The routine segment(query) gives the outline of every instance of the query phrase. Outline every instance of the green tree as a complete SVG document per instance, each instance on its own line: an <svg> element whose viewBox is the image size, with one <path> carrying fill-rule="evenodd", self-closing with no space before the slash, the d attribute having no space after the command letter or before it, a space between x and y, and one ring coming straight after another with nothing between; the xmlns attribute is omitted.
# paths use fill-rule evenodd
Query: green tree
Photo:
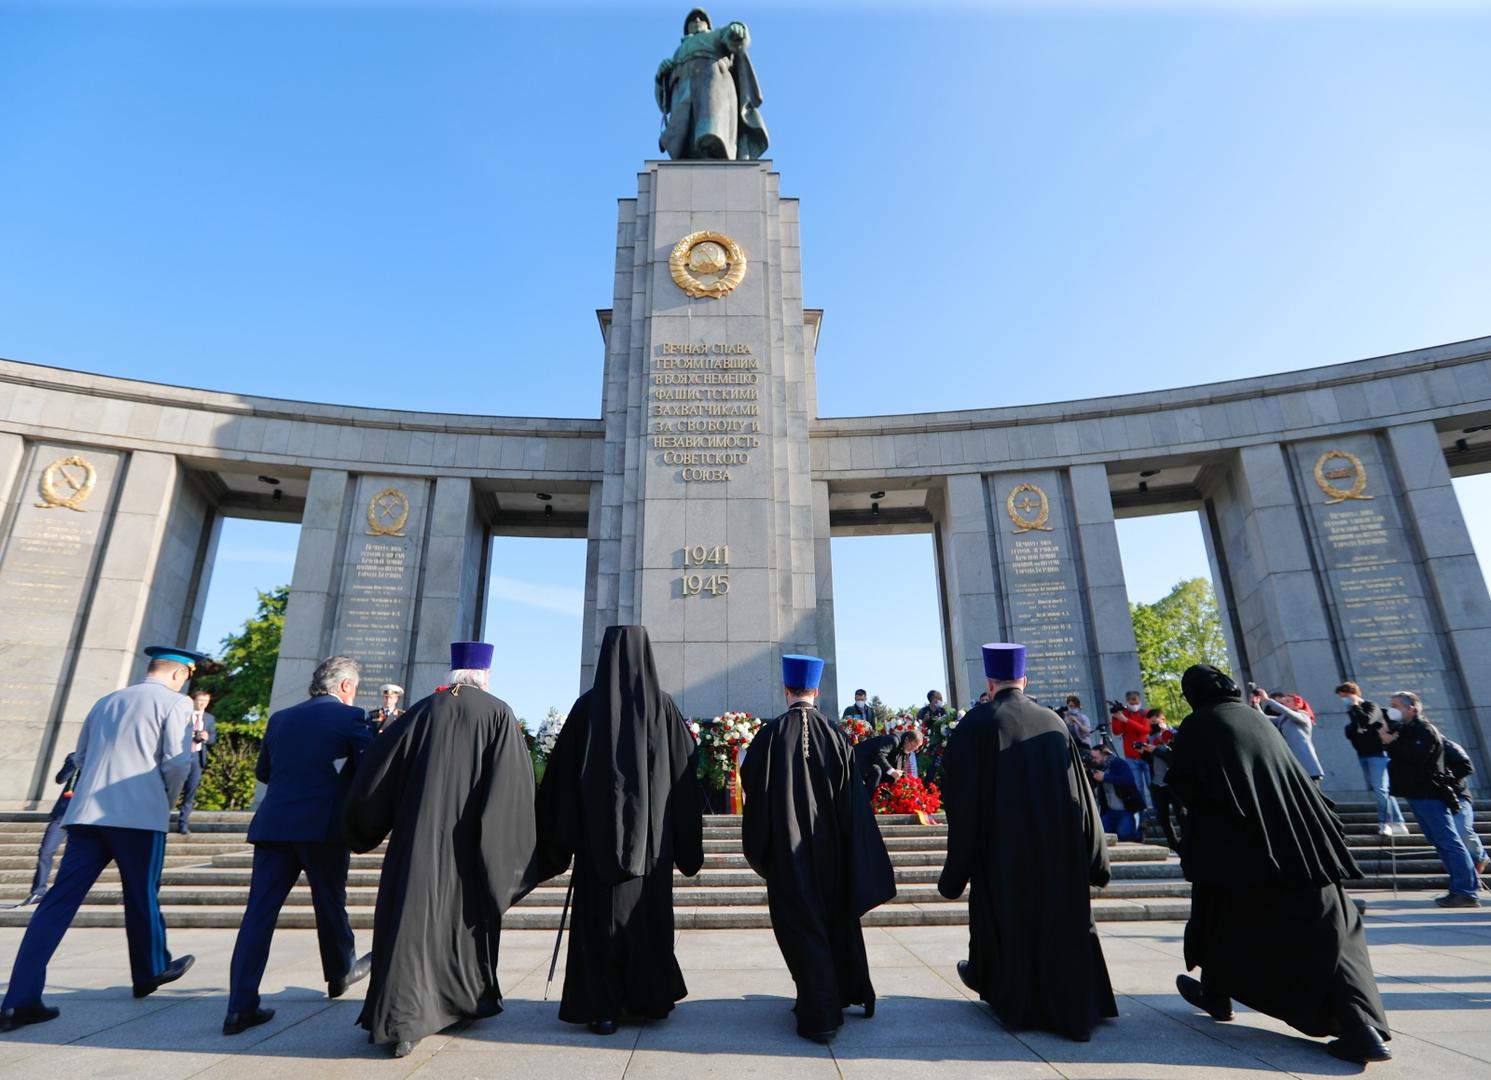
<svg viewBox="0 0 1491 1080"><path fill-rule="evenodd" d="M280 646L290 586L286 585L268 592L258 592L258 610L238 631L223 638L219 670L195 678L191 687L213 693L212 711L217 720L217 740L209 752L207 768L203 776L195 805L206 810L238 810L250 807L255 788L254 772L270 708L271 690Z"/></svg>
<svg viewBox="0 0 1491 1080"><path fill-rule="evenodd" d="M1179 581L1166 596L1152 604L1132 604L1131 609L1146 700L1150 707L1161 707L1174 723L1190 712L1181 691L1181 678L1185 670L1195 664L1210 664L1225 670L1230 666L1217 601L1210 582L1201 577Z"/></svg>

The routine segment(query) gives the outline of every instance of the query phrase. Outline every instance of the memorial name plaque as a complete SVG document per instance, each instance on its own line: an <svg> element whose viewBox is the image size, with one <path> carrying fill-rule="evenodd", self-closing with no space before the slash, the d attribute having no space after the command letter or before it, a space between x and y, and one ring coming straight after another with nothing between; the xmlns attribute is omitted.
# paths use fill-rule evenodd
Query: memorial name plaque
<svg viewBox="0 0 1491 1080"><path fill-rule="evenodd" d="M413 614L421 559L421 543L428 485L424 480L402 480L391 483L388 478L359 477L353 507L358 515L348 536L332 652L357 658L363 669L357 704L371 708L379 704L378 687L387 682L406 684L412 649Z"/></svg>
<svg viewBox="0 0 1491 1080"><path fill-rule="evenodd" d="M1295 447L1295 460L1306 492L1311 492L1308 514L1348 668L1346 676L1360 683L1368 697L1381 701L1394 690L1408 688L1420 692L1431 710L1453 708L1446 674L1449 669L1434 624L1431 607L1412 544L1400 514L1400 500L1391 494L1390 482L1376 438L1366 435L1329 443Z"/></svg>
<svg viewBox="0 0 1491 1080"><path fill-rule="evenodd" d="M1071 538L1060 496L1062 478L1052 472L1036 476L998 477L992 478L994 505L1004 508L1008 521L998 532L1001 582L1009 639L1027 646L1028 691L1053 705L1069 693L1088 694L1094 687Z"/></svg>
<svg viewBox="0 0 1491 1080"><path fill-rule="evenodd" d="M0 751L8 791L29 789L32 772L44 750L62 681L67 677L87 595L95 575L99 540L110 519L122 454L96 449L81 449L44 443L30 446L21 498L0 561L0 618L4 625L5 670L0 679L0 712L10 725Z"/></svg>

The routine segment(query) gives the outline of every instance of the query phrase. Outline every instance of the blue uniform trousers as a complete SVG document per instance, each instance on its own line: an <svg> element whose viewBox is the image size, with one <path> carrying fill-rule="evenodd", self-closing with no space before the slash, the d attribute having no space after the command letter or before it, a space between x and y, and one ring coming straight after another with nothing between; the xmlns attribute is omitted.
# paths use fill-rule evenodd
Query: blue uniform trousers
<svg viewBox="0 0 1491 1080"><path fill-rule="evenodd" d="M59 798L52 811L38 850L38 862L30 890L32 894L46 892L56 854L64 839L64 833L61 822L71 801L69 797L65 795Z"/></svg>
<svg viewBox="0 0 1491 1080"><path fill-rule="evenodd" d="M194 808L195 796L200 785L204 770L200 753L192 753L191 758L191 767L183 787L183 795L178 820L178 831L189 828L189 820Z"/></svg>
<svg viewBox="0 0 1491 1080"><path fill-rule="evenodd" d="M149 982L170 964L164 922L157 900L165 849L165 833L148 830L92 825L75 825L68 828L68 841L54 885L36 908L23 936L3 1003L5 1010L40 1003L48 964L90 888L111 861L117 865L121 879L132 981L137 984Z"/></svg>
<svg viewBox="0 0 1491 1080"><path fill-rule="evenodd" d="M259 988L267 962L273 934L281 907L304 870L311 892L323 972L328 982L345 977L356 961L355 941L346 910L346 885L351 852L345 845L309 842L260 842L255 844L250 893L232 957L228 1013L252 1011L260 1006Z"/></svg>

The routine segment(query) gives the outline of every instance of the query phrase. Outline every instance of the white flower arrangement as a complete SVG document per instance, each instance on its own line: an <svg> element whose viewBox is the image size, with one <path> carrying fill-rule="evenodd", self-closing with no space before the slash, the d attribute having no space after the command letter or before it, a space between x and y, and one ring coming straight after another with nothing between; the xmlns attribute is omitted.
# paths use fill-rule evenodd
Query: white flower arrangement
<svg viewBox="0 0 1491 1080"><path fill-rule="evenodd" d="M552 753L555 744L567 718L566 714L559 713L557 709L550 708L545 720L541 723L535 737L535 747L545 759Z"/></svg>

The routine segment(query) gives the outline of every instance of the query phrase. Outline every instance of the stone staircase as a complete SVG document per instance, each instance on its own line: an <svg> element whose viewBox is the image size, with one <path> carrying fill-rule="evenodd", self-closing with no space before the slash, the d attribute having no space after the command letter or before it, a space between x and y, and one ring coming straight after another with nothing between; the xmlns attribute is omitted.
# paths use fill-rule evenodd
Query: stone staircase
<svg viewBox="0 0 1491 1080"><path fill-rule="evenodd" d="M249 890L253 850L246 840L249 813L196 813L191 837L168 836L160 896L167 924L174 927L238 927ZM769 927L764 885L740 854L739 818L712 814L705 819L705 865L696 877L675 876L675 916L679 928ZM926 925L967 923L966 903L945 901L935 888L945 854L946 826L940 814L933 825L922 825L911 816L880 816L878 820L895 868L899 895L864 918L865 925ZM1114 878L1108 887L1091 890L1096 920L1184 919L1189 909L1189 887L1181 875L1178 860L1160 843L1119 843L1108 837ZM1390 840L1376 836L1376 815L1369 803L1344 803L1339 806L1351 843L1368 878L1353 889L1391 889L1394 860L1399 889L1445 889L1448 879L1415 825L1413 835ZM0 812L0 906L18 903L27 893L46 816L39 812ZM566 874L535 890L508 914L504 926L530 929L557 928L568 882ZM353 856L348 887L349 914L354 928L371 928L382 851ZM73 925L123 926L118 871L110 867L89 894ZM280 917L281 927L312 927L314 923L308 888L303 883L293 889ZM34 908L0 909L0 926L24 926ZM1484 840L1491 845L1491 801L1478 802L1478 826Z"/></svg>

